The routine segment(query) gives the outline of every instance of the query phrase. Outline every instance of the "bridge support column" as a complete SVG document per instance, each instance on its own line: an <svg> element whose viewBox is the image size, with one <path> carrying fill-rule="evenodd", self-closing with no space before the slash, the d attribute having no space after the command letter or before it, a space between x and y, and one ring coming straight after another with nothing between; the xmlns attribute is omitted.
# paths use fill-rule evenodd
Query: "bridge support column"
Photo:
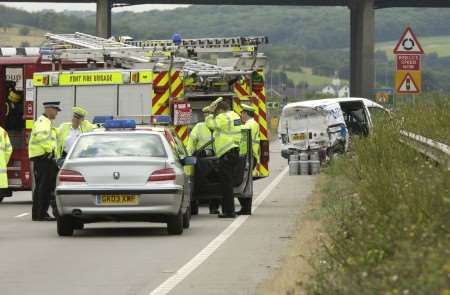
<svg viewBox="0 0 450 295"><path fill-rule="evenodd" d="M350 0L351 22L351 48L350 53L351 69L350 94L354 97L365 97L369 98L371 90L374 88L374 45L375 17L374 0Z"/></svg>
<svg viewBox="0 0 450 295"><path fill-rule="evenodd" d="M99 37L105 38L109 38L111 35L111 16L112 4L110 0L97 0L96 17L96 35Z"/></svg>

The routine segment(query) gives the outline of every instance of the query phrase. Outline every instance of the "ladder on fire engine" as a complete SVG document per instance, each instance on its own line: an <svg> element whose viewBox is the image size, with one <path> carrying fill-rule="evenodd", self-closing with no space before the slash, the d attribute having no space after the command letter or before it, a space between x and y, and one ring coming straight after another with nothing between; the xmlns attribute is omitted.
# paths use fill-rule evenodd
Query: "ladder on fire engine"
<svg viewBox="0 0 450 295"><path fill-rule="evenodd" d="M55 60L69 60L73 62L80 61L82 62L87 61L107 62L112 60L133 63L166 62L170 61L166 52L173 50L174 42L169 40L149 41L144 42L153 42L154 47L140 47L110 39L106 39L82 33L77 32L73 34L46 34L48 50L45 55L48 59ZM229 51L237 46L255 46L267 42L267 38L263 37L239 37L235 38L185 39L186 45L190 48L197 46L201 49L216 50L221 49L225 49ZM187 58L174 56L172 62L183 64L183 70L200 75L237 75L251 72L249 71L235 70ZM170 44L170 48L163 47Z"/></svg>
<svg viewBox="0 0 450 295"><path fill-rule="evenodd" d="M264 36L256 36L252 37L240 37L218 38L181 39L177 44L172 40L155 40L133 41L135 40L125 41L125 44L143 48L153 48L162 50L165 49L173 49L180 50L178 49L192 50L196 52L209 53L232 52L251 51L255 50L258 46L268 44L268 38Z"/></svg>
<svg viewBox="0 0 450 295"><path fill-rule="evenodd" d="M68 49L99 49L110 48L108 49L117 48L129 48L136 47L131 45L120 42L113 39L107 39L87 34L77 32L73 34L56 34L48 33L45 35L48 41L47 45L53 48Z"/></svg>

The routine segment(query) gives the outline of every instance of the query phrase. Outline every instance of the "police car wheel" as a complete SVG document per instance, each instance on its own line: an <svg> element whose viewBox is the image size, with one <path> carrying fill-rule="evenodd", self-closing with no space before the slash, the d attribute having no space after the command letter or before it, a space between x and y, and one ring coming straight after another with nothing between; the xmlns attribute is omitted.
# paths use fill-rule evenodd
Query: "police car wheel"
<svg viewBox="0 0 450 295"><path fill-rule="evenodd" d="M59 236L72 236L74 231L74 223L72 218L68 216L59 216L58 214L57 219L57 232Z"/></svg>
<svg viewBox="0 0 450 295"><path fill-rule="evenodd" d="M0 197L0 203L3 201L4 197Z"/></svg>
<svg viewBox="0 0 450 295"><path fill-rule="evenodd" d="M167 230L169 235L178 235L182 234L183 230L183 215L180 209L180 212L176 215L172 215L168 216L167 221Z"/></svg>
<svg viewBox="0 0 450 295"><path fill-rule="evenodd" d="M190 227L191 212L191 208L189 206L186 211L183 215L183 228L186 229Z"/></svg>

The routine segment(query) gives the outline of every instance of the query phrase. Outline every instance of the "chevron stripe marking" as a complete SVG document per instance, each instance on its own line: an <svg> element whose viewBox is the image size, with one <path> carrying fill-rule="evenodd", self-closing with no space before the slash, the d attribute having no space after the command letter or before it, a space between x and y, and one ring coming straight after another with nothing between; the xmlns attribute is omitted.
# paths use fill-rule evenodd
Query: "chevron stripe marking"
<svg viewBox="0 0 450 295"><path fill-rule="evenodd" d="M159 83L164 77L167 73L165 72L160 72L153 81L153 85L160 86L158 85Z"/></svg>

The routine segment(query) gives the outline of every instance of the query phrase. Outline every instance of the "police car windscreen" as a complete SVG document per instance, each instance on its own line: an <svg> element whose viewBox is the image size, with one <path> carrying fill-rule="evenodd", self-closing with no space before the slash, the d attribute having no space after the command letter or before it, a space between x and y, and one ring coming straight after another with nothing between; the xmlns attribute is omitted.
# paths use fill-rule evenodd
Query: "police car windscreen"
<svg viewBox="0 0 450 295"><path fill-rule="evenodd" d="M77 142L70 156L71 159L83 158L128 157L168 157L161 139L158 135L150 134L133 134L119 133L117 134L93 134L81 137Z"/></svg>

